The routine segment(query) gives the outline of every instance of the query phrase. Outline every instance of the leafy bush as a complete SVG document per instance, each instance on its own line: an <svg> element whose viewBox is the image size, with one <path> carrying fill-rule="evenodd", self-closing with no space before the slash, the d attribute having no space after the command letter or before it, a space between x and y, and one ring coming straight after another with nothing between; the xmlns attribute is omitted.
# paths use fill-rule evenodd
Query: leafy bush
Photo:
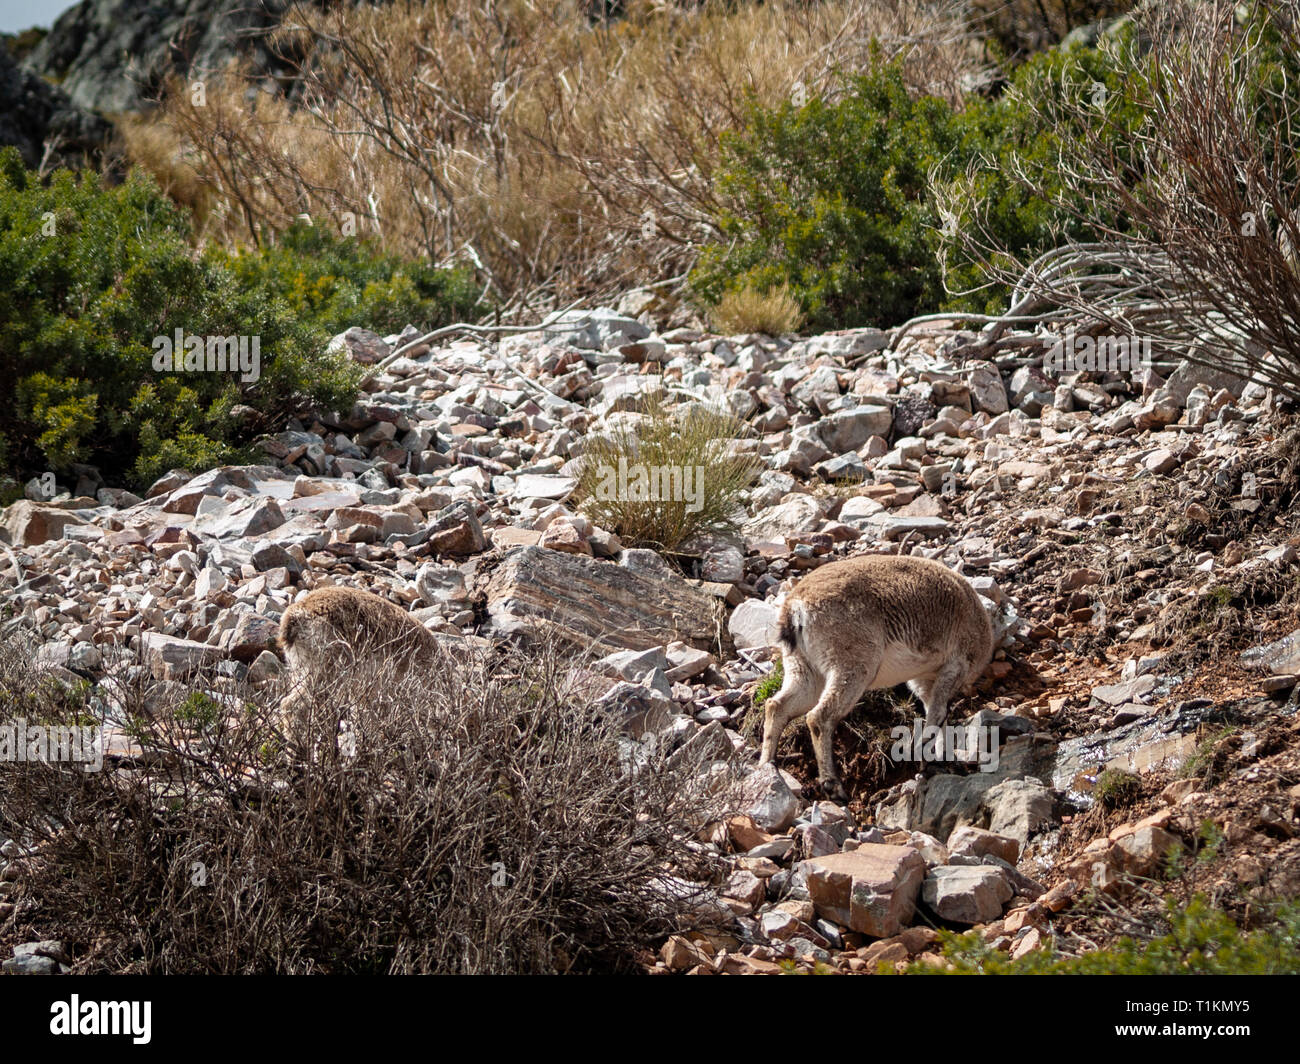
<svg viewBox="0 0 1300 1064"><path fill-rule="evenodd" d="M1134 774L1118 769L1107 769L1099 775L1093 793L1094 800L1104 808L1113 810L1130 805L1140 797L1142 788L1140 779Z"/></svg>
<svg viewBox="0 0 1300 1064"><path fill-rule="evenodd" d="M916 314L943 310L988 311L1005 305L1007 287L996 282L996 269L1019 253L1035 254L1056 246L1062 234L1081 236L1090 232L1085 203L1064 198L1054 165L1074 137L1106 135L1121 144L1143 118L1128 101L1126 74L1109 67L1093 49L1074 48L1042 54L1017 69L1010 89L995 101L971 96L959 111L937 97L910 96L897 63L876 62L867 74L844 80L838 99L815 98L800 108L789 102L773 111L752 107L745 131L725 138L717 192L726 206L718 220L723 239L705 249L691 279L702 301L715 306L730 293L788 285L815 329L894 325ZM1095 92L1104 103L1088 128L1050 130L1039 111L1057 97ZM965 230L977 231L1000 249L992 261L963 239Z"/></svg>
<svg viewBox="0 0 1300 1064"><path fill-rule="evenodd" d="M1146 940L1124 936L1114 946L1072 957L1059 957L1050 948L1028 954L1016 961L986 945L978 933L941 932L944 955L953 966L952 974L1095 974L1136 975L1203 974L1300 974L1300 904L1292 900L1280 906L1268 926L1245 932L1224 912L1213 908L1200 896L1182 908L1176 899L1167 899L1164 920L1169 926L1169 932ZM908 974L941 974L948 971L917 962L907 967Z"/></svg>
<svg viewBox="0 0 1300 1064"><path fill-rule="evenodd" d="M719 197L729 205L718 220L722 241L705 250L692 280L709 304L717 304L727 291L766 290L785 284L799 300L813 328L896 322L911 315L917 307L936 306L941 294L934 215L926 196L928 162L957 148L958 132L950 106L935 97L910 98L898 64L879 64L867 74L850 80L846 94L834 104L818 97L798 108L790 101L771 111L752 107L745 131L723 137L723 161L718 181Z"/></svg>
<svg viewBox="0 0 1300 1064"><path fill-rule="evenodd" d="M430 328L474 318L484 312L472 269L464 266L446 269L384 253L368 241L335 234L325 227L299 221L281 234L275 244L213 256L229 268L243 287L285 300L294 314L312 321L332 335L358 323L381 334L400 331L407 323L428 324Z"/></svg>
<svg viewBox="0 0 1300 1064"><path fill-rule="evenodd" d="M140 487L174 466L197 470L249 455L245 447L257 432L280 430L288 418L311 408L345 409L355 397L358 370L344 356L325 352L328 336L356 323L385 332L411 322L436 326L463 318L478 306L469 274L400 261L369 246L305 226L292 228L279 243L258 251L193 253L189 216L164 197L151 179L136 171L119 187L105 187L95 175L57 171L46 186L24 169L15 150L0 154L0 392L16 399L0 409L0 470L26 473L65 472L75 463L93 463L106 474ZM162 338L174 340L177 330L198 337L246 337L259 344L257 372L158 370L153 361Z"/></svg>
<svg viewBox="0 0 1300 1064"><path fill-rule="evenodd" d="M149 179L135 173L119 187L105 187L94 174L57 171L46 186L24 169L15 150L0 154L0 391L17 399L0 410L0 434L11 469L64 471L74 462L90 462L139 485L172 465L208 465L235 456L242 436L230 409L240 402L256 412L246 430L278 424L305 405L339 406L351 401L356 373L342 359L324 354L321 330L294 315L284 300L240 288L233 274L188 248L189 218L173 207ZM178 328L191 335L259 337L260 377L246 382L233 372L158 372L153 367L156 337L172 338Z"/></svg>

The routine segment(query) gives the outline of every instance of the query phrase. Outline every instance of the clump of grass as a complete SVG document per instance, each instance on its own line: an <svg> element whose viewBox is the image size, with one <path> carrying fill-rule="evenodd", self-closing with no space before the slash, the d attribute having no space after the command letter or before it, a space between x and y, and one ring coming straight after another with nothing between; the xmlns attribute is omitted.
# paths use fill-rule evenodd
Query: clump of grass
<svg viewBox="0 0 1300 1064"><path fill-rule="evenodd" d="M716 332L729 334L746 333L760 333L774 337L797 332L805 317L798 301L791 293L787 283L762 291L750 286L725 292L709 314L712 326Z"/></svg>
<svg viewBox="0 0 1300 1064"><path fill-rule="evenodd" d="M1177 899L1168 898L1163 916L1150 917L1168 929L1157 926L1148 934L1121 937L1113 946L1073 956L1060 956L1049 947L1014 961L986 943L978 932L940 932L943 954L952 967L944 970L917 961L907 967L908 974L1103 974L1126 975L1173 974L1279 974L1300 972L1300 953L1295 948L1300 929L1300 904L1291 899L1271 914L1268 925L1249 931L1239 928L1228 914L1211 906L1203 897L1196 897L1183 909Z"/></svg>
<svg viewBox="0 0 1300 1064"><path fill-rule="evenodd" d="M782 663L778 661L772 671L759 681L753 696L753 705L755 709L761 708L765 702L779 691L784 679Z"/></svg>
<svg viewBox="0 0 1300 1064"><path fill-rule="evenodd" d="M1221 741L1236 733L1239 729L1233 726L1226 726L1214 731L1201 740L1194 751L1185 760L1179 768L1178 777L1184 779L1202 777L1213 767L1215 749Z"/></svg>
<svg viewBox="0 0 1300 1064"><path fill-rule="evenodd" d="M1093 794L1097 803L1105 809L1113 810L1130 805L1140 796L1142 787L1139 778L1134 774L1118 769L1107 769L1099 775Z"/></svg>
<svg viewBox="0 0 1300 1064"><path fill-rule="evenodd" d="M784 679L782 661L778 659L771 672L758 681L752 696L752 708L746 713L741 726L742 735L753 742L761 733L764 719L763 708L766 702L780 690Z"/></svg>
<svg viewBox="0 0 1300 1064"><path fill-rule="evenodd" d="M1229 604L1233 596L1232 588L1226 585L1218 585L1204 593L1203 597L1207 603L1211 603L1218 608L1224 608Z"/></svg>
<svg viewBox="0 0 1300 1064"><path fill-rule="evenodd" d="M743 509L743 494L757 474L760 464L756 456L737 454L731 443L746 431L743 422L727 412L695 404L673 410L661 399L652 399L637 421L587 438L578 490L583 512L600 526L616 533L626 545L672 551L694 536L732 532Z"/></svg>

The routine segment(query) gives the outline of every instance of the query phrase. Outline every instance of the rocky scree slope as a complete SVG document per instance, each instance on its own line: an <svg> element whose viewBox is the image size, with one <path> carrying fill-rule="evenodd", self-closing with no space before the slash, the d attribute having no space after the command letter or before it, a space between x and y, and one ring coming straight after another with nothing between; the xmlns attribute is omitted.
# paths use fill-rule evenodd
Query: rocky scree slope
<svg viewBox="0 0 1300 1064"><path fill-rule="evenodd" d="M1011 956L1106 935L1092 896L1145 904L1151 894L1204 890L1243 906L1300 889L1300 756L1297 751L1296 553L1290 415L1270 389L1185 363L1123 375L1046 376L1035 366L966 361L977 335L935 322L900 337L870 328L800 339L717 335L593 309L519 335L413 346L375 375L360 403L262 440L263 464L165 475L141 497L100 483L92 468L50 500L37 481L0 518L14 558L1 579L7 629L35 636L44 668L102 691L114 765L143 757L113 714L108 681L138 675L221 693L236 682L263 682L283 667L273 648L279 614L300 594L330 584L367 588L407 608L443 640L492 641L545 629L598 650L590 668L601 704L626 722L627 741L686 744L755 759L753 691L772 667L772 628L780 595L810 569L859 552L906 552L940 559L970 579L993 619L998 650L976 694L955 704L953 718L997 727L998 765L893 763L888 729L912 723L911 703L871 700L841 729L836 752L853 799L846 808L817 798L803 725L787 735L778 765L752 769L734 816L705 830L698 846L724 867L711 889L732 920L727 931L669 938L653 962L656 971L774 972L784 964L858 972L935 955L936 927L974 928ZM723 405L749 426L731 446L762 461L735 536L700 539L672 557L629 547L582 515L573 498L586 435L636 420L651 403ZM357 326L333 342L371 367L420 334L381 337ZM18 864L29 857L12 838L1 844L0 919L13 928ZM65 970L59 949L13 939L10 971ZM1107 769L1137 778L1126 805L1096 800ZM1173 880L1169 862L1201 848L1211 824L1216 847Z"/></svg>

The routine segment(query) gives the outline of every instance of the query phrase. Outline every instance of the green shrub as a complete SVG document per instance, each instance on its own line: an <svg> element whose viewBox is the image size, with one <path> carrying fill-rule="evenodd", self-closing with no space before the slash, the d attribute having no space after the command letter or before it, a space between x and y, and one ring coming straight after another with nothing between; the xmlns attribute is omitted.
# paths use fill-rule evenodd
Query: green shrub
<svg viewBox="0 0 1300 1064"><path fill-rule="evenodd" d="M1093 793L1095 801L1104 808L1113 810L1130 805L1140 796L1142 788L1141 781L1134 774L1118 769L1107 769L1099 775Z"/></svg>
<svg viewBox="0 0 1300 1064"><path fill-rule="evenodd" d="M472 270L467 267L444 269L385 253L368 241L337 235L326 228L299 221L264 248L213 253L246 289L284 298L295 315L307 318L332 335L358 324L382 334L400 331L408 323L431 328L476 317L484 311Z"/></svg>
<svg viewBox="0 0 1300 1064"><path fill-rule="evenodd" d="M94 463L108 477L139 488L174 466L196 470L251 456L246 445L260 432L280 430L288 418L313 408L340 409L354 401L359 370L343 356L326 353L328 337L352 324L387 332L411 322L434 327L465 317L478 307L469 273L406 263L364 244L300 224L275 244L259 251L192 250L190 217L168 200L150 178L137 171L118 187L107 187L94 175L57 171L46 185L24 169L15 150L0 153L0 393L15 397L0 409L0 470L28 476L44 471L65 472L75 463ZM257 374L233 371L175 372L154 368L160 338L174 338L177 329L192 337L246 337L259 343Z"/></svg>
<svg viewBox="0 0 1300 1064"><path fill-rule="evenodd" d="M1049 948L1029 954L1013 962L1006 954L990 948L976 931L960 935L941 931L944 955L953 965L952 974L1101 974L1128 975L1205 974L1300 974L1300 902L1290 901L1279 907L1268 926L1244 933L1224 911L1214 909L1199 896L1182 908L1176 899L1167 899L1164 920L1170 927L1169 932L1146 941L1124 936L1114 946L1073 957L1059 957ZM918 962L908 966L908 974L939 974L943 971Z"/></svg>
<svg viewBox="0 0 1300 1064"><path fill-rule="evenodd" d="M724 137L718 192L729 209L718 219L723 241L704 250L692 280L708 304L718 304L727 291L766 291L786 284L801 304L812 328L887 323L907 318L918 307L936 306L941 294L934 215L926 196L928 162L957 148L958 134L950 107L935 97L909 97L899 64L877 65L870 73L850 80L846 95L834 104L815 97L800 108L789 102L771 111L752 106L745 130Z"/></svg>
<svg viewBox="0 0 1300 1064"><path fill-rule="evenodd" d="M775 110L751 109L745 130L725 138L717 192L727 206L717 221L723 238L704 250L691 281L702 302L717 306L729 293L787 286L816 329L896 324L916 314L944 310L986 312L1005 308L1007 289L996 274L1018 255L1033 255L1059 245L1062 234L1087 238L1094 223L1118 221L1113 218L1088 219L1088 203L1070 201L1056 175L1076 136L1105 136L1122 145L1143 118L1131 101L1131 73L1114 69L1095 50L1077 47L1039 55L1016 70L1010 89L994 100L971 96L959 111L937 97L909 97L899 64L876 61L869 73L845 80L838 100L813 99L800 108L788 103ZM1060 121L1054 101L1077 99L1087 92L1100 100L1094 120L1085 130ZM977 231L996 247L991 259L959 236Z"/></svg>
<svg viewBox="0 0 1300 1064"><path fill-rule="evenodd" d="M108 474L139 486L171 465L208 465L235 457L253 431L276 426L307 405L337 407L351 402L357 372L341 358L325 355L322 330L291 312L285 300L245 288L213 258L194 255L189 246L189 219L163 196L151 180L136 172L118 187L105 187L94 174L57 171L45 185L24 169L15 150L0 152L0 392L16 399L0 408L0 446L10 470L62 472L75 462L91 462ZM256 380L241 381L239 372L160 372L154 368L155 338L174 337L177 328L189 335L258 337L261 369ZM251 408L254 414L237 425L230 412L237 402Z"/></svg>

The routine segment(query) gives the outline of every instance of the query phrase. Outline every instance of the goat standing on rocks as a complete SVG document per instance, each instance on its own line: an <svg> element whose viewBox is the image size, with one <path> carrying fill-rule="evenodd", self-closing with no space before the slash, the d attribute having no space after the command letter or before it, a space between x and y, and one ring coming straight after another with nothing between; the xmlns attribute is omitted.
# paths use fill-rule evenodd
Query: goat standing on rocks
<svg viewBox="0 0 1300 1064"><path fill-rule="evenodd" d="M965 579L939 562L907 556L881 555L849 559L821 567L804 578L787 598L780 613L778 644L782 651L784 681L781 690L766 702L761 763L773 762L781 735L790 721L806 714L817 760L819 785L830 795L846 797L834 764L833 738L836 725L849 714L865 691L886 688L905 682L924 704L926 725L944 725L952 697L979 677L992 657L992 626L978 596Z"/></svg>

